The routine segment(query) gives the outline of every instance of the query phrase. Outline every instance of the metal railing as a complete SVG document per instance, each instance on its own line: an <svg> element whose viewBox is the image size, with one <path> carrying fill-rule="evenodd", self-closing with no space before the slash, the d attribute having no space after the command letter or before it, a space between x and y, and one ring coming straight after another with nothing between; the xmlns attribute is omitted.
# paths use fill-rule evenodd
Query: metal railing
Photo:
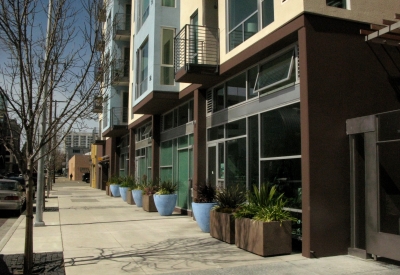
<svg viewBox="0 0 400 275"><path fill-rule="evenodd" d="M102 113L103 111L103 98L100 96L96 96L93 98L93 102L92 111L94 113Z"/></svg>
<svg viewBox="0 0 400 275"><path fill-rule="evenodd" d="M174 48L175 52L174 59L174 63L175 73L188 64L207 65L212 65L219 66L219 29L204 26L192 25L185 25L179 33L174 37Z"/></svg>
<svg viewBox="0 0 400 275"><path fill-rule="evenodd" d="M121 34L130 36L131 24L131 14L121 13L116 13L113 19L113 36L114 40L117 34Z"/></svg>
<svg viewBox="0 0 400 275"><path fill-rule="evenodd" d="M96 81L102 82L104 79L104 68L101 62L102 61L97 61L95 64L94 77Z"/></svg>
<svg viewBox="0 0 400 275"><path fill-rule="evenodd" d="M112 109L111 107L110 120L110 124L111 126L120 125L126 125L128 121L128 108L126 107L113 107Z"/></svg>
<svg viewBox="0 0 400 275"><path fill-rule="evenodd" d="M111 67L112 81L119 81L123 78L129 78L129 60L119 59L114 59L111 64Z"/></svg>
<svg viewBox="0 0 400 275"><path fill-rule="evenodd" d="M96 31L95 45L95 49L98 51L104 51L105 47L105 39L102 31L98 30L99 31Z"/></svg>

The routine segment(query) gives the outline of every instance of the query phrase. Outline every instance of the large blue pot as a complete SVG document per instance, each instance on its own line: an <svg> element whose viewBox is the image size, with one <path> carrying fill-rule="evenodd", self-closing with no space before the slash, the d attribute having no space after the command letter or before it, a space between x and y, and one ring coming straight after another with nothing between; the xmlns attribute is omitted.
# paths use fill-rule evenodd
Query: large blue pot
<svg viewBox="0 0 400 275"><path fill-rule="evenodd" d="M127 198L127 194L129 187L119 187L120 194L124 202L125 201L126 203Z"/></svg>
<svg viewBox="0 0 400 275"><path fill-rule="evenodd" d="M142 207L142 190L132 190L132 195L136 205L138 206L136 207Z"/></svg>
<svg viewBox="0 0 400 275"><path fill-rule="evenodd" d="M173 212L176 205L177 195L178 194L169 194L159 195L155 194L154 197L154 202L157 209L157 210L161 216L168 216L172 215Z"/></svg>
<svg viewBox="0 0 400 275"><path fill-rule="evenodd" d="M112 193L112 194L114 197L118 197L122 196L120 194L119 185L117 184L110 184L110 189Z"/></svg>
<svg viewBox="0 0 400 275"><path fill-rule="evenodd" d="M197 223L202 231L206 233L210 233L210 213L211 209L218 203L198 203L192 202L192 207L193 213Z"/></svg>

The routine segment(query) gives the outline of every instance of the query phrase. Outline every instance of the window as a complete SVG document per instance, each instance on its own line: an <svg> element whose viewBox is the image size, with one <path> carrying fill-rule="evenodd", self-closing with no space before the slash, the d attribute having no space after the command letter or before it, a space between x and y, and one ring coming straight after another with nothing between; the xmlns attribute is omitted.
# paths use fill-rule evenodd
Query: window
<svg viewBox="0 0 400 275"><path fill-rule="evenodd" d="M147 91L148 71L148 41L146 41L138 51L138 78L137 83L138 87L137 92L137 97L141 96L145 92Z"/></svg>
<svg viewBox="0 0 400 275"><path fill-rule="evenodd" d="M173 52L173 40L175 35L175 31L172 29L164 29L163 27L162 32L162 39L161 60L161 85L174 85L174 73Z"/></svg>
<svg viewBox="0 0 400 275"><path fill-rule="evenodd" d="M259 9L259 0L250 0L246 1L240 0L228 0L228 15L229 13L228 26L229 31L228 34L228 44L229 51L233 49L252 36L259 31L259 16L261 16L261 22L263 28L265 27L274 21L274 11L273 0L261 0L261 6ZM261 8L261 11L258 10Z"/></svg>
<svg viewBox="0 0 400 275"><path fill-rule="evenodd" d="M162 0L162 6L171 7L175 7L175 0Z"/></svg>
<svg viewBox="0 0 400 275"><path fill-rule="evenodd" d="M263 0L262 3L262 25L263 29L265 27L274 21L274 11L273 0Z"/></svg>
<svg viewBox="0 0 400 275"><path fill-rule="evenodd" d="M228 81L227 82L226 87L227 93L226 95L227 107L229 107L246 100L246 74L245 72L241 74Z"/></svg>
<svg viewBox="0 0 400 275"><path fill-rule="evenodd" d="M350 0L326 0L326 1L327 6L338 7L336 8L350 9Z"/></svg>
<svg viewBox="0 0 400 275"><path fill-rule="evenodd" d="M296 81L295 69L294 62L294 50L291 50L274 58L261 65L260 66L255 86L255 92L272 90L268 88L276 88Z"/></svg>
<svg viewBox="0 0 400 275"><path fill-rule="evenodd" d="M215 88L213 92L214 96L214 109L213 111L215 112L224 109L225 107L224 100L225 102L225 94L224 87L222 84L222 86Z"/></svg>
<svg viewBox="0 0 400 275"><path fill-rule="evenodd" d="M146 20L149 14L149 0L141 0L140 3L140 10L139 8L140 14L140 26L142 26Z"/></svg>
<svg viewBox="0 0 400 275"><path fill-rule="evenodd" d="M258 15L257 0L251 0L247 1L239 0L228 0L229 18L229 50L231 50L253 35L258 31Z"/></svg>

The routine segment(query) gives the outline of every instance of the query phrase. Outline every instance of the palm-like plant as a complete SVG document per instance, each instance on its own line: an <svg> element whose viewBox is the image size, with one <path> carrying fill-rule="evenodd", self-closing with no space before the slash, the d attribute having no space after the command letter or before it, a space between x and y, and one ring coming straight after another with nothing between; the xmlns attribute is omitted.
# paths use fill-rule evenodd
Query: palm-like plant
<svg viewBox="0 0 400 275"><path fill-rule="evenodd" d="M230 186L226 188L217 190L215 197L215 201L216 200L218 204L215 208L215 210L219 212L230 213L234 212L237 208L245 202L246 202L246 194L244 190L238 185L234 185L236 186Z"/></svg>

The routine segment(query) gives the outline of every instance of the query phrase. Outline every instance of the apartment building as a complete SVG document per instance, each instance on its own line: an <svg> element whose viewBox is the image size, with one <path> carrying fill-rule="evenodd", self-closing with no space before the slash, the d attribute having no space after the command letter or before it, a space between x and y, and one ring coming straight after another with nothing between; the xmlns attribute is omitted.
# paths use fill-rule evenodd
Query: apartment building
<svg viewBox="0 0 400 275"><path fill-rule="evenodd" d="M400 88L399 22L399 4L397 0L378 1L362 0L236 0L156 1L142 0L131 2L131 45L128 88L128 123L103 128L104 163L109 163L108 174L128 174L156 179L171 179L179 184L177 210L191 215L192 188L206 182L220 188L238 184L249 189L253 184L272 183L290 200L289 210L300 220L292 235L302 242L302 254L306 257L321 257L348 253L364 257L375 255L400 260L399 250L400 186L396 154L399 150L397 128ZM122 88L105 95L103 119L110 117L112 108L124 107Z"/></svg>

